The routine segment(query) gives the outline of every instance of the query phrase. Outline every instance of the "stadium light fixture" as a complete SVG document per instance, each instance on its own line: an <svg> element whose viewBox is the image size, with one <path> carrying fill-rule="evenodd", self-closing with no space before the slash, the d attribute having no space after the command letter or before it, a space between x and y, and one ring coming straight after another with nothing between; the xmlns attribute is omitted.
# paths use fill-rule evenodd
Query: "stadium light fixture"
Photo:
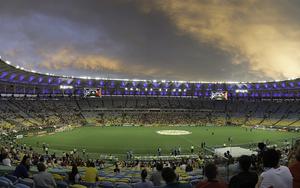
<svg viewBox="0 0 300 188"><path fill-rule="evenodd" d="M237 93L248 93L248 90L242 89L238 89L234 91Z"/></svg>
<svg viewBox="0 0 300 188"><path fill-rule="evenodd" d="M73 89L73 86L64 85L60 85L60 89Z"/></svg>

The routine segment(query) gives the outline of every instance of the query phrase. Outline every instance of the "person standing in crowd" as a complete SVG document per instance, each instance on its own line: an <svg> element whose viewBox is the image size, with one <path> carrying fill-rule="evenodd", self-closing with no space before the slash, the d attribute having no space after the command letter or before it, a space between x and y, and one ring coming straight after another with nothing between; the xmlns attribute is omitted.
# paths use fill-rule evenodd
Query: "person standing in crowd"
<svg viewBox="0 0 300 188"><path fill-rule="evenodd" d="M7 153L6 149L3 147L1 148L0 159L1 163L4 158L5 153Z"/></svg>
<svg viewBox="0 0 300 188"><path fill-rule="evenodd" d="M119 174L120 173L120 169L118 163L116 162L115 164L114 173Z"/></svg>
<svg viewBox="0 0 300 188"><path fill-rule="evenodd" d="M178 178L175 172L172 168L168 167L167 167L162 170L162 176L164 180L166 183L166 185L162 188L192 188L192 185L190 184L179 183L178 180Z"/></svg>
<svg viewBox="0 0 300 188"><path fill-rule="evenodd" d="M276 188L293 188L293 178L291 173L288 167L279 165L280 155L279 151L277 151L274 149L267 149L263 154L263 165L265 170L260 176L256 187L259 188L271 188L269 187Z"/></svg>
<svg viewBox="0 0 300 188"><path fill-rule="evenodd" d="M29 156L25 155L22 160L21 162L16 168L13 175L19 178L29 178L30 162L30 158Z"/></svg>
<svg viewBox="0 0 300 188"><path fill-rule="evenodd" d="M226 188L228 187L225 183L218 180L217 179L217 173L218 175L217 166L214 164L210 163L206 165L204 169L204 173L208 180L200 182L196 187L197 188Z"/></svg>
<svg viewBox="0 0 300 188"><path fill-rule="evenodd" d="M130 160L130 155L128 150L126 153L126 160Z"/></svg>
<svg viewBox="0 0 300 188"><path fill-rule="evenodd" d="M86 170L85 171L85 181L88 183L96 183L94 182L98 181L98 172L96 168L95 169L95 164L93 162L89 161L88 161Z"/></svg>
<svg viewBox="0 0 300 188"><path fill-rule="evenodd" d="M33 180L35 185L35 188L52 188L56 187L56 183L51 173L46 172L46 167L44 163L38 163L37 168L39 172L33 176Z"/></svg>
<svg viewBox="0 0 300 188"><path fill-rule="evenodd" d="M11 166L11 160L8 153L6 151L3 155L2 153L2 164L5 166Z"/></svg>
<svg viewBox="0 0 300 188"><path fill-rule="evenodd" d="M68 179L71 184L78 184L81 178L76 164L73 164L72 166L72 170L68 175Z"/></svg>
<svg viewBox="0 0 300 188"><path fill-rule="evenodd" d="M193 170L192 164L190 163L189 162L186 166L185 171L188 172L192 172Z"/></svg>
<svg viewBox="0 0 300 188"><path fill-rule="evenodd" d="M156 171L152 173L151 178L150 176L150 181L152 181L154 186L161 186L163 183L162 174L163 164L161 163L156 163Z"/></svg>
<svg viewBox="0 0 300 188"><path fill-rule="evenodd" d="M256 184L257 184L258 178L257 174L255 172L251 172L249 171L251 164L252 159L250 158L252 157L244 155L239 158L239 167L241 171L240 173L232 177L229 183L229 188L255 188Z"/></svg>
<svg viewBox="0 0 300 188"><path fill-rule="evenodd" d="M158 156L161 156L162 149L159 147L157 151L158 152Z"/></svg>
<svg viewBox="0 0 300 188"><path fill-rule="evenodd" d="M289 167L291 173L293 177L293 188L300 188L300 146L298 146L298 147L295 154L296 161L291 165Z"/></svg>
<svg viewBox="0 0 300 188"><path fill-rule="evenodd" d="M135 188L151 188L153 187L153 183L151 181L147 181L146 179L148 174L146 169L144 169L143 171L142 169L141 176L141 182L138 183L133 186Z"/></svg>
<svg viewBox="0 0 300 188"><path fill-rule="evenodd" d="M191 152L193 155L194 151L194 146L192 144L191 148Z"/></svg>

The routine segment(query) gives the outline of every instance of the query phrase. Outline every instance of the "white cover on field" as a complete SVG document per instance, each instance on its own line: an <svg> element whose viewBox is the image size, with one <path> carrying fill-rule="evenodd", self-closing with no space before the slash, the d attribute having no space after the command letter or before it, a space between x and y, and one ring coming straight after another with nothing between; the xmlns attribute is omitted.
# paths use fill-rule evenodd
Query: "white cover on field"
<svg viewBox="0 0 300 188"><path fill-rule="evenodd" d="M249 149L238 147L222 147L224 148L219 148L215 149L215 154L220 156L224 156L224 153L228 151L230 152L230 153L234 158L239 157L243 155L248 155L257 154L257 152L255 151L253 151Z"/></svg>

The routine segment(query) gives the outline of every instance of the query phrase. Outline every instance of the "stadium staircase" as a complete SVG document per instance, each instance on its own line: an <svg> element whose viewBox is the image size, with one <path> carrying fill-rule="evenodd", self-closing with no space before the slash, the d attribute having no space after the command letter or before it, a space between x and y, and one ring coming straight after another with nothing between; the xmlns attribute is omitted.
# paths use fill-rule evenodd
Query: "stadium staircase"
<svg viewBox="0 0 300 188"><path fill-rule="evenodd" d="M273 124L273 126L276 126L278 124L283 120L288 117L288 114L283 114L285 115L282 115L280 119Z"/></svg>
<svg viewBox="0 0 300 188"><path fill-rule="evenodd" d="M20 109L15 106L12 105L11 102L10 102L6 104L10 111L15 114L15 117L13 118L9 118L1 117L7 120L6 121L12 124L25 127L26 126L23 122L27 121L28 122L32 125L36 126L37 124L34 123L29 120L28 121L28 117L27 114L26 114ZM18 118L22 119L22 122L16 120L16 119L20 119Z"/></svg>
<svg viewBox="0 0 300 188"><path fill-rule="evenodd" d="M288 119L290 112L291 107L292 109L292 105L291 104L289 105L284 109L283 108L285 107L281 107L282 116L281 117L278 121L273 124L275 126L279 124L285 120L286 119ZM278 109L277 113L279 111Z"/></svg>
<svg viewBox="0 0 300 188"><path fill-rule="evenodd" d="M37 119L37 117L32 115L32 114L24 112L24 109L16 103L15 104L14 100L11 100L9 104L8 102L8 106L12 108L11 109L15 110L20 116L22 118L27 121L34 126L38 126L38 124L37 123L30 120L29 118L36 119Z"/></svg>
<svg viewBox="0 0 300 188"><path fill-rule="evenodd" d="M5 121L12 125L21 126L23 126L24 128L25 125L19 122L12 119L7 118L1 115L0 114L0 118Z"/></svg>
<svg viewBox="0 0 300 188"><path fill-rule="evenodd" d="M84 120L84 124L88 123L87 122L86 118L85 117L82 113L82 109L79 104L77 99L76 101L75 99L76 103L76 104L79 110L80 117Z"/></svg>
<svg viewBox="0 0 300 188"><path fill-rule="evenodd" d="M294 124L299 123L300 125L300 117L299 119L294 121L287 125L289 126L296 125Z"/></svg>

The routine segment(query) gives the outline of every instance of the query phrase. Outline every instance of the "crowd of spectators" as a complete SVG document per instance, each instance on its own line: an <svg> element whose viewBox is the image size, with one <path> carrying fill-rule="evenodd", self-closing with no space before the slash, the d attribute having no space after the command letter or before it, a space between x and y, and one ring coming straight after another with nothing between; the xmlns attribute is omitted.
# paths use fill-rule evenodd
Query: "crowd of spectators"
<svg viewBox="0 0 300 188"><path fill-rule="evenodd" d="M300 123L299 114L299 105L293 103L285 102L280 103L265 101L232 101L228 102L224 101L204 101L196 99L150 98L140 98L120 99L116 98L94 99L83 99L79 100L71 99L44 99L9 99L5 100L1 99L0 112L0 130L3 132L38 129L50 127L59 127L67 125L83 125L87 123L98 125L113 125L117 126L124 125L206 125L210 124L217 125L246 125L251 126L255 125L274 126L278 125L287 126L296 126Z"/></svg>
<svg viewBox="0 0 300 188"><path fill-rule="evenodd" d="M258 155L252 156L244 156L231 160L228 165L236 165L235 174L229 177L219 176L221 170L219 158L206 159L200 163L196 160L189 159L177 161L117 161L114 165L113 173L117 174L121 172L125 169L141 169L141 181L132 185L137 188L142 187L164 186L165 187L191 187L190 182L182 183L179 179L176 169L185 170L187 173L192 172L196 169L201 169L206 178L194 185L198 188L241 188L267 188L271 187L276 188L299 188L300 182L300 147L295 147L288 150L285 148L268 148L264 145L259 145ZM0 164L6 166L15 167L13 175L18 178L26 179L34 184L49 187L56 187L56 183L53 176L47 172L47 168L61 168L69 170L64 180L69 184L78 184L82 182L94 183L98 183L99 170L106 168L110 163L99 160L94 160L88 159L78 153L63 153L61 157L55 154L39 153L35 151L30 147L14 145L6 146L1 147L0 160ZM37 166L37 173L31 174L31 167ZM84 167L84 173L80 173L78 169Z"/></svg>
<svg viewBox="0 0 300 188"><path fill-rule="evenodd" d="M136 125L142 126L149 125L186 125L201 126L211 124L216 125L270 125L298 125L300 118L295 118L299 113L299 106L290 103L246 102L214 102L186 99L182 100L174 99L151 99L147 100L137 99L126 101L111 101L102 99L96 103L88 100L83 103L72 99L64 100L1 100L0 111L0 130L2 134L23 131L38 131L49 128L56 128L71 125L82 125L93 121L97 125L108 125L113 126ZM206 179L195 185L197 188L224 187L236 188L240 187L247 188L300 188L300 148L284 148L279 151L272 148L261 147L257 156L242 156L238 159L230 159L226 165L236 164L238 167L234 176L228 177L220 176L220 166L222 159L215 156L212 160L194 160L190 159L178 161L118 161L114 166L113 173L119 173L124 169L134 169L138 168L141 172L141 182L134 184L134 187L151 187L155 186L174 187L192 187L188 182L179 182L179 175L175 173L177 169L190 173L201 168ZM18 178L29 178L33 183L42 187L57 187L56 183L47 169L59 167L68 170L68 174L63 179L69 184L78 184L82 182L94 183L98 182L99 170L106 168L110 164L100 159L91 160L75 151L71 153L64 152L60 157L54 153L49 154L48 149L43 153L34 151L32 147L18 145L13 140L7 141L1 149L0 158L1 165L9 167L15 167L13 175ZM37 172L34 176L31 172L32 166L37 167ZM142 108L139 110L130 110L126 108ZM84 168L84 173L80 172L78 168ZM115 110L116 107L123 110ZM146 108L156 108L146 110Z"/></svg>

